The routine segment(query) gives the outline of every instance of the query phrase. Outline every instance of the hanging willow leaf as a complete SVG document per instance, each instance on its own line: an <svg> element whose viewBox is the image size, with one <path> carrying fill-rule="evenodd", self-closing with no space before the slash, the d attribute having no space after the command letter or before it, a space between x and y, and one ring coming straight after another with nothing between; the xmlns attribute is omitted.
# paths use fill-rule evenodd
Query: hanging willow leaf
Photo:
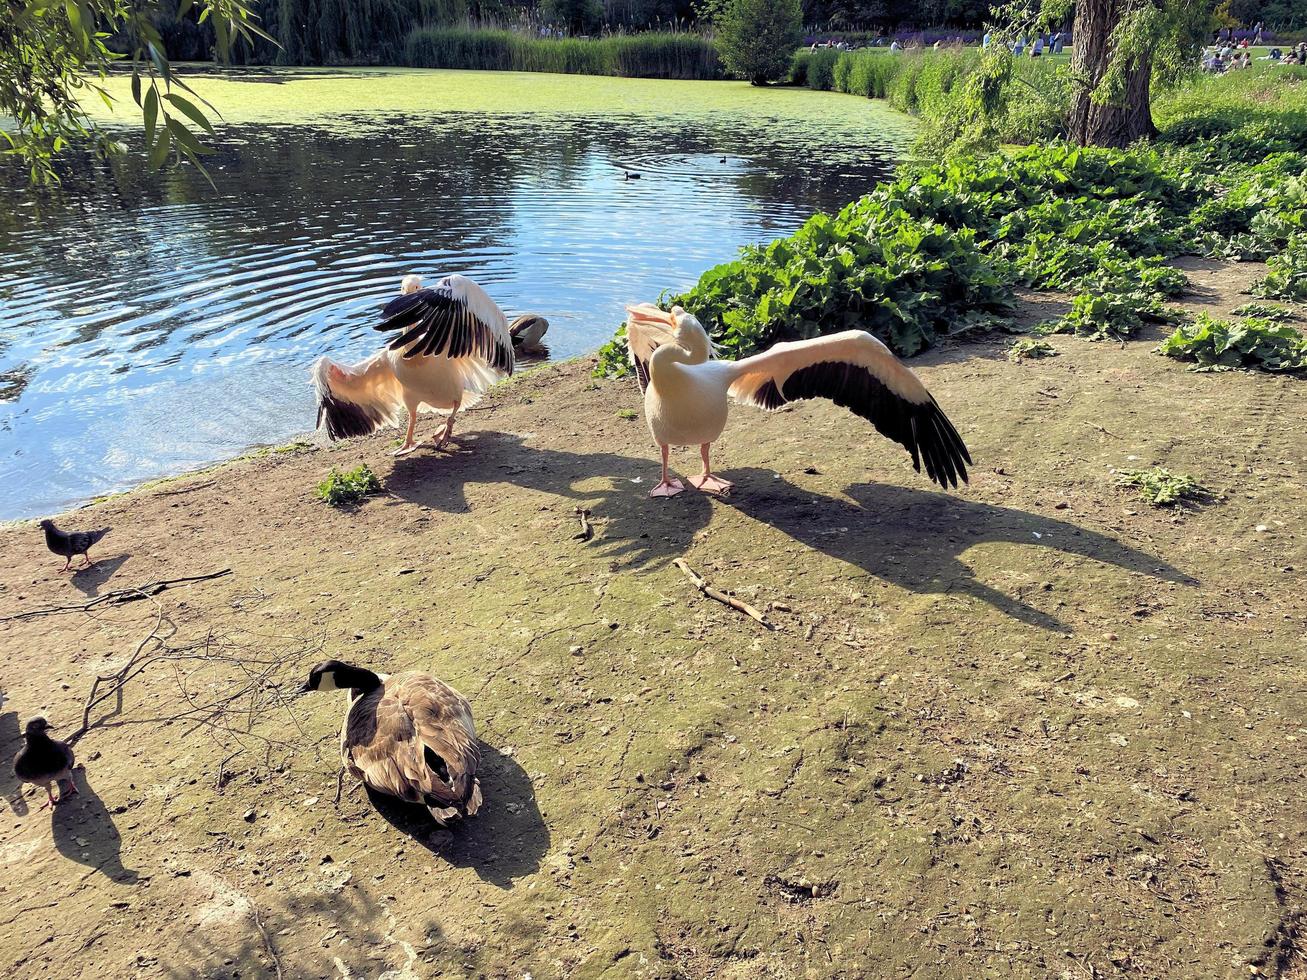
<svg viewBox="0 0 1307 980"><path fill-rule="evenodd" d="M168 132L181 150L192 159L213 152L210 148L203 146L187 128L180 121L173 117L169 117L166 124Z"/></svg>
<svg viewBox="0 0 1307 980"><path fill-rule="evenodd" d="M155 134L159 105L156 87L151 86L145 98L143 109L143 113L145 133L145 143L147 147L152 147L155 141Z"/></svg>
<svg viewBox="0 0 1307 980"><path fill-rule="evenodd" d="M208 133L213 134L214 130L210 122L202 112L192 103L178 95L171 93L165 96L168 102L177 108L185 115Z"/></svg>
<svg viewBox="0 0 1307 980"><path fill-rule="evenodd" d="M167 129L159 131L158 138L149 148L148 163L151 170L159 170L167 156L171 145L171 140Z"/></svg>

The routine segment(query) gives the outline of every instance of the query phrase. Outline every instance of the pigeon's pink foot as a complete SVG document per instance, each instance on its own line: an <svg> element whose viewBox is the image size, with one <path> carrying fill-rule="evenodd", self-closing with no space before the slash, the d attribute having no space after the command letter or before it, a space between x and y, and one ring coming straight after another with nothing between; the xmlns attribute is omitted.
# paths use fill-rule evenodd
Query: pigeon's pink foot
<svg viewBox="0 0 1307 980"><path fill-rule="evenodd" d="M696 477L690 477L690 482L698 489L703 492L719 496L726 495L734 487L732 483L710 474L701 474Z"/></svg>
<svg viewBox="0 0 1307 980"><path fill-rule="evenodd" d="M685 488L682 482L678 479L671 479L669 480L664 480L651 489L649 497L654 498L667 497L671 497L683 492Z"/></svg>

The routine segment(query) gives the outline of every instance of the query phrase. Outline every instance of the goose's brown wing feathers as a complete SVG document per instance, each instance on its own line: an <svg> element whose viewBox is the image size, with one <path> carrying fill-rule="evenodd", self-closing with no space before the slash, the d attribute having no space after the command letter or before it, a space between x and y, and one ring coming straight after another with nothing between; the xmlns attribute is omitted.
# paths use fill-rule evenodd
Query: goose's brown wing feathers
<svg viewBox="0 0 1307 980"><path fill-rule="evenodd" d="M479 800L476 778L480 755L468 702L453 688L426 674L412 673L390 676L381 687L352 704L344 733L344 749L350 764L369 787L405 800L430 806L466 806L473 813L472 799Z"/></svg>

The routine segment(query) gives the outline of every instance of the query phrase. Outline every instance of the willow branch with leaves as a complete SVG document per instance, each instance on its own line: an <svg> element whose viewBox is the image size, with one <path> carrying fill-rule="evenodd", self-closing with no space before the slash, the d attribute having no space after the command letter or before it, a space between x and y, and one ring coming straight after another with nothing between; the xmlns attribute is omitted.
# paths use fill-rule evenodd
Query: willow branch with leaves
<svg viewBox="0 0 1307 980"><path fill-rule="evenodd" d="M186 84L170 64L154 20L160 11L160 0L0 0L0 114L14 120L9 128L0 129L0 154L21 160L34 184L58 183L60 155L72 149L89 149L105 157L123 154L126 149L98 126L87 112L86 100L99 98L113 111L116 103L104 84L112 70L131 71L133 96L145 131L145 149L150 166L157 169L170 159L190 161L203 171L200 159L207 151L196 131L212 132L210 116L218 113ZM181 0L176 16L213 26L216 60L226 61L237 44L251 44L256 37L271 41L244 0ZM110 49L109 40L125 41L126 54Z"/></svg>

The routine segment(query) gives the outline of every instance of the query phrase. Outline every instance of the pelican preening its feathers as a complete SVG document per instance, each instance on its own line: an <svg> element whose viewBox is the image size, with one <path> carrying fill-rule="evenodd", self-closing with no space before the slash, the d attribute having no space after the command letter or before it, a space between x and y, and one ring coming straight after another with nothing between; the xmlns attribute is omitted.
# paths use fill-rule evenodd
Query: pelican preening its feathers
<svg viewBox="0 0 1307 980"><path fill-rule="evenodd" d="M324 425L331 440L367 435L382 427L407 423L406 438L396 456L413 451L418 409L424 406L449 413L445 426L434 445L440 449L451 436L457 411L476 402L493 383L514 373L514 349L509 323L499 306L473 280L454 274L425 289L417 276L404 277L400 296L386 306L375 330L398 333L381 352L349 368L322 357L311 371L318 398L318 426Z"/></svg>
<svg viewBox="0 0 1307 980"><path fill-rule="evenodd" d="M477 813L483 800L476 773L481 759L469 702L456 690L429 674L414 671L388 676L331 659L313 668L302 691L347 690L349 702L341 732L341 757L346 770L373 790L424 806L440 824Z"/></svg>
<svg viewBox="0 0 1307 980"><path fill-rule="evenodd" d="M928 477L946 488L968 480L965 466L972 463L961 437L920 380L886 346L866 331L853 330L804 341L780 343L762 353L736 361L716 361L708 334L696 318L677 306L667 313L651 303L628 307L627 336L630 357L644 394L646 421L662 455L662 477L649 496L675 496L685 487L668 472L669 449L674 445L699 445L704 471L689 481L700 490L720 495L732 485L711 473L710 448L724 430L730 398L771 411L796 400L824 397L870 421L880 433L904 446L912 455L914 469L920 471L923 460Z"/></svg>

